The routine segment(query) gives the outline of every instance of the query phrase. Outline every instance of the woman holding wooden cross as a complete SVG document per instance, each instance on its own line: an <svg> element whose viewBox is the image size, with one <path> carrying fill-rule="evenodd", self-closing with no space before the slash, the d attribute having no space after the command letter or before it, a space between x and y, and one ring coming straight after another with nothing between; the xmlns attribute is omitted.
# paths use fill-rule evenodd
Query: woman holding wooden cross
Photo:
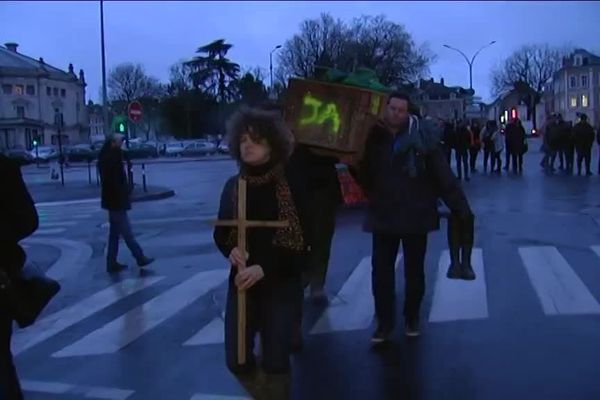
<svg viewBox="0 0 600 400"><path fill-rule="evenodd" d="M297 299L302 291L302 271L308 247L304 225L306 184L301 170L293 167L288 161L293 149L294 139L279 113L258 109L242 108L229 120L227 129L230 152L240 165L239 174L229 179L222 192L217 224L214 233L215 243L232 265L225 314L225 349L227 366L241 381L253 397L259 399L285 399L289 397L290 358L292 333ZM262 372L258 370L253 346L256 333L260 333L262 356Z"/></svg>

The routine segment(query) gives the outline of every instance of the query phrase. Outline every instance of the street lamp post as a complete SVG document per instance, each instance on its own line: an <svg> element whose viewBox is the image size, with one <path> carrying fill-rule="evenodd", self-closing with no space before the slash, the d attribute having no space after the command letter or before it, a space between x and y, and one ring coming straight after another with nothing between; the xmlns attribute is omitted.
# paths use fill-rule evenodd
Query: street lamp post
<svg viewBox="0 0 600 400"><path fill-rule="evenodd" d="M271 50L269 58L270 58L270 62L269 66L270 70L270 90L269 90L272 95L273 91L273 69L272 56L274 52L282 47L282 45L278 45L272 50Z"/></svg>
<svg viewBox="0 0 600 400"><path fill-rule="evenodd" d="M64 187L64 158L62 144L62 129L64 125L63 117L62 113L56 112L55 115L55 126L57 130L58 135L59 153L59 160L61 179L61 183Z"/></svg>
<svg viewBox="0 0 600 400"><path fill-rule="evenodd" d="M107 96L106 75L105 45L104 36L104 21L103 4L103 0L100 0L100 12L101 34L101 48L102 70L102 94L103 108L102 106L104 125L103 123L103 128L105 137L108 137L110 128L109 129L108 112Z"/></svg>
<svg viewBox="0 0 600 400"><path fill-rule="evenodd" d="M465 54L465 53L458 49L453 47L446 44L442 46L445 47L449 49L457 51L459 53L464 57L467 62L469 66L469 74L470 84L469 88L471 89L473 88L472 81L472 69L474 61L478 54L484 49L496 43L496 41L495 40L482 47L473 55L471 59L468 58Z"/></svg>

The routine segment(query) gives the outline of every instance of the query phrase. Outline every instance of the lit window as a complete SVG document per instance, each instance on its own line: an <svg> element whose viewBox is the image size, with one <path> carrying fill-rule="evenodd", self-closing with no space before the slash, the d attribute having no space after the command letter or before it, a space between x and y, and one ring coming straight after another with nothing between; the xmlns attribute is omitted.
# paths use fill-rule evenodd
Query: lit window
<svg viewBox="0 0 600 400"><path fill-rule="evenodd" d="M18 95L23 95L24 93L24 86L22 85L14 85L13 88L13 94Z"/></svg>
<svg viewBox="0 0 600 400"><path fill-rule="evenodd" d="M587 87L587 78L589 78L585 75L582 75L581 78L581 86L583 87Z"/></svg>
<svg viewBox="0 0 600 400"><path fill-rule="evenodd" d="M570 86L571 88L575 88L577 85L577 77L573 76L570 79Z"/></svg>
<svg viewBox="0 0 600 400"><path fill-rule="evenodd" d="M576 108L577 106L577 97L575 96L571 96L570 103L570 107L572 108Z"/></svg>
<svg viewBox="0 0 600 400"><path fill-rule="evenodd" d="M583 94L581 97L581 106L584 107L588 107L589 105L588 101L588 96L587 94Z"/></svg>

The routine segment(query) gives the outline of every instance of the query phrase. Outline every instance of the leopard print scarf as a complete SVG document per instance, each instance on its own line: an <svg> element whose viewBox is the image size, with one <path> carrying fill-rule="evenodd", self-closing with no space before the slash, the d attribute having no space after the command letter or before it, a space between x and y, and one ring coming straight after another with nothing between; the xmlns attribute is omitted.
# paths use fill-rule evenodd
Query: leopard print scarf
<svg viewBox="0 0 600 400"><path fill-rule="evenodd" d="M296 207L292 198L291 191L286 178L283 165L279 164L264 174L256 176L249 175L242 170L241 174L242 178L246 179L248 186L259 186L267 184L274 181L277 201L278 205L278 221L288 221L288 226L284 228L275 228L276 230L273 241L273 245L295 251L303 251L305 247L302 230ZM237 228L232 228L228 238L228 243L233 246L237 241ZM233 192L233 208L235 215L237 219L237 185L235 184Z"/></svg>

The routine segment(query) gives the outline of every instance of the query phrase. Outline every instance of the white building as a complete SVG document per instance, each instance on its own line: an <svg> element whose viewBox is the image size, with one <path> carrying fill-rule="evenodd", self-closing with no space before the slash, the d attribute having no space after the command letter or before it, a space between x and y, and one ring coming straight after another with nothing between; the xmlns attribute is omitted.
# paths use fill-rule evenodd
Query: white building
<svg viewBox="0 0 600 400"><path fill-rule="evenodd" d="M0 148L32 148L34 139L41 145L58 144L58 133L55 123L56 116L62 116L63 122L61 137L63 144L67 145L88 141L89 124L85 102L85 89L86 85L83 71L80 69L78 77L74 72L73 66L70 64L67 72L47 64L41 57L37 60L17 52L18 44L6 42L5 47L0 46Z"/></svg>

